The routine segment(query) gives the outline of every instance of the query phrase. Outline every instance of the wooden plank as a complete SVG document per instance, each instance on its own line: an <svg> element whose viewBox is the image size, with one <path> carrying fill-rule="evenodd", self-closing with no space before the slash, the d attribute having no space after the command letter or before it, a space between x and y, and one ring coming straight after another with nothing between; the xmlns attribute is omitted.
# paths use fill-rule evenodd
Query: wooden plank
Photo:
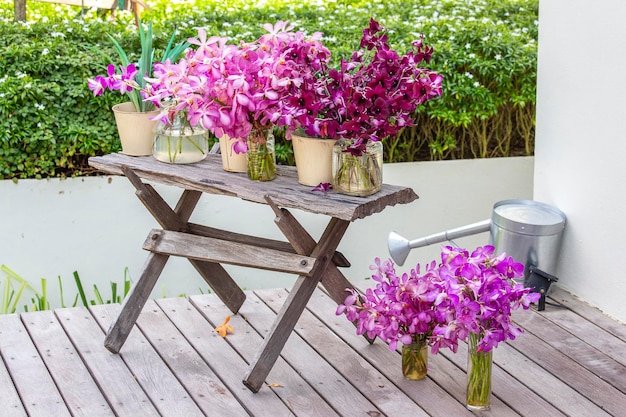
<svg viewBox="0 0 626 417"><path fill-rule="evenodd" d="M568 385L595 404L609 413L615 415L621 415L626 406L626 396L610 384L603 380L593 373L559 350L549 345L547 340L537 337L534 333L538 328L524 324L524 317L533 315L514 315L515 322L522 325L526 331L522 337L517 338L513 347L527 356L549 372L556 376L562 383ZM553 335L547 335L548 339Z"/></svg>
<svg viewBox="0 0 626 417"><path fill-rule="evenodd" d="M127 340L125 349L120 354L127 366L161 415L175 417L182 416L203 416L202 412L163 360L150 344L141 332L131 332ZM116 305L102 305L92 306L90 309L96 321L102 329L106 329L118 314L120 306Z"/></svg>
<svg viewBox="0 0 626 417"><path fill-rule="evenodd" d="M555 417L571 415L558 409L540 395L547 391L544 386L536 393L519 380L521 374L528 374L528 364L525 364L526 369L522 369L518 368L516 373L512 373L510 370L500 366L501 362L499 358L505 344L501 344L493 353L492 378L492 395L497 397L521 415L531 415L539 410L542 417L546 417L551 416ZM446 350L442 351L442 354L453 362L463 370L467 370L467 343L460 343L456 354ZM574 410L574 415L579 415L578 411ZM600 416L603 413L598 413L594 415ZM530 378L536 375L530 374ZM597 407L594 411L598 412ZM524 363L523 359L520 363Z"/></svg>
<svg viewBox="0 0 626 417"><path fill-rule="evenodd" d="M173 231L152 229L142 247L149 251L168 255L179 256L197 260L257 268L267 270L305 275L309 275L316 262L316 258L249 245Z"/></svg>
<svg viewBox="0 0 626 417"><path fill-rule="evenodd" d="M609 383L626 395L626 366L616 361L598 349L591 346L573 334L560 327L546 318L552 310L545 310L542 312L530 311L531 314L524 314L518 311L514 312L513 317L517 323L544 341L549 346L564 354L588 370ZM569 315L572 320L581 319L576 314L570 311ZM617 343L622 349L626 349L626 342ZM626 396L623 404L626 408ZM610 341L604 338L605 343Z"/></svg>
<svg viewBox="0 0 626 417"><path fill-rule="evenodd" d="M530 389L567 415L581 417L596 417L609 416L606 412L543 368L543 367L511 346L517 344L517 340L512 342L501 344L494 353L494 362L500 367L513 376ZM526 396L518 395L519 399L524 401ZM520 338L526 337L523 333ZM529 415L535 414L531 412Z"/></svg>
<svg viewBox="0 0 626 417"><path fill-rule="evenodd" d="M189 220L202 195L202 193L198 191L190 190L184 190L174 210L177 213L178 217L182 219L186 222Z"/></svg>
<svg viewBox="0 0 626 417"><path fill-rule="evenodd" d="M411 188L385 184L379 192L371 196L363 197L349 196L332 192L325 194L311 191L311 187L300 185L297 180L297 173L295 167L278 165L277 169L278 177L272 181L252 183L245 174L227 172L222 169L221 155L208 155L206 159L198 163L190 164L163 164L150 157L132 157L119 153L88 158L90 166L110 174L122 174L121 166L128 166L141 178L159 183L207 193L232 196L257 203L266 204L265 195L270 195L273 201L279 206L298 209L313 213L323 214L349 221L364 218L394 205L410 203L418 198Z"/></svg>
<svg viewBox="0 0 626 417"><path fill-rule="evenodd" d="M55 384L20 319L18 315L0 315L0 352L9 372L28 415L32 417L65 416L71 416Z"/></svg>
<svg viewBox="0 0 626 417"><path fill-rule="evenodd" d="M10 321L0 321L0 391L2 394L2 408L3 414L7 417L26 417L27 413L22 404L19 396L8 371L8 364L5 364L2 357L2 347L5 343L4 338L6 333L11 331L9 327L5 327L5 325L11 325L12 323L19 324L19 322Z"/></svg>
<svg viewBox="0 0 626 417"><path fill-rule="evenodd" d="M219 306L220 314L216 323L210 323L188 301L181 298L161 299L156 301L159 306L169 319L185 336L187 340L210 367L220 378L229 391L235 395L244 408L252 415L257 411L259 416L285 416L290 415L290 410L286 404L290 407L296 407L299 399L294 397L295 403L282 401L272 389L263 390L256 394L245 388L241 381L247 367L247 361L229 346L228 340L244 338L249 341L246 337L252 331L243 329L249 324L238 322L239 315L232 316L231 322L236 329L234 334L223 339L214 331L214 327L222 322L229 311L219 300L215 295L191 297L196 301L195 305L203 309L208 299L213 306Z"/></svg>
<svg viewBox="0 0 626 417"><path fill-rule="evenodd" d="M112 353L103 348L104 334L88 310L82 307L55 310L55 314L81 358L98 384L103 394L118 417L154 416L158 417L159 414L138 382L135 375L128 369L121 356Z"/></svg>
<svg viewBox="0 0 626 417"><path fill-rule="evenodd" d="M233 313L237 313L239 309L245 300L245 295L241 289L222 265L213 263L205 262L189 259L190 262L213 291L231 311Z"/></svg>
<svg viewBox="0 0 626 417"><path fill-rule="evenodd" d="M246 415L245 410L197 352L193 348L160 308L155 301L149 300L138 319L137 323L143 334L177 378L205 415ZM193 308L184 298L187 308Z"/></svg>
<svg viewBox="0 0 626 417"><path fill-rule="evenodd" d="M614 335L624 341L626 341L626 323L622 323L609 317L598 309L577 297L562 289L558 286L553 286L551 290L550 298L573 311L577 314L596 324L608 332Z"/></svg>
<svg viewBox="0 0 626 417"><path fill-rule="evenodd" d="M378 340L371 345L364 337L356 335L355 327L343 316L335 316L336 303L322 291L315 291L306 308L334 332L358 354L363 357L374 366L395 385L432 416L448 417L453 416L473 416L474 414L465 408L465 373L441 355L429 355L429 365L427 378L418 382L406 380L401 373L401 358L397 351L390 351L387 345ZM494 404L494 410L501 411L501 403L497 403L497 410ZM494 415L500 415L494 411Z"/></svg>
<svg viewBox="0 0 626 417"><path fill-rule="evenodd" d="M265 238L236 233L202 225L192 223L188 223L189 232L195 235L210 237L235 242L273 249L285 252L297 253L289 242ZM342 253L336 251L333 257L333 262L340 267L349 267L350 263Z"/></svg>
<svg viewBox="0 0 626 417"><path fill-rule="evenodd" d="M364 358L359 355L348 345L322 323L306 309L302 315L295 330L300 336L310 344L313 349L336 369L345 378L353 385L359 388L362 394L366 396L383 414L393 416L407 415L416 416L428 416L428 414L406 395L395 386L392 381L384 376ZM279 310L288 295L286 291L270 290L258 290L254 293L275 312ZM328 400L334 403L334 400Z"/></svg>
<svg viewBox="0 0 626 417"><path fill-rule="evenodd" d="M57 386L69 409L74 417L81 416L89 417L94 416L114 416L113 412L83 362L52 311L43 311L22 314L21 318Z"/></svg>
<svg viewBox="0 0 626 417"><path fill-rule="evenodd" d="M279 357L269 373L265 382L267 387L254 394L241 383L247 367L237 376L242 388L254 396L267 395L268 390L276 393L295 415L304 415L313 417L338 416L337 411L330 406L326 402L309 382L305 380L303 375L290 366L283 358ZM266 333L272 324L258 321L259 310L266 308L260 300L252 293L246 291L247 299L236 316L232 316L230 322L234 329L233 334L227 336L224 340L249 363L263 341L262 337L258 332L260 326L264 326L262 333ZM215 301L215 297L209 294L190 297L191 301L198 309L214 326L221 323L228 312L225 308ZM306 357L300 358L304 362L309 362L320 358L316 355L310 358ZM276 316L272 314L269 321ZM251 326L254 321L255 327Z"/></svg>
<svg viewBox="0 0 626 417"><path fill-rule="evenodd" d="M312 253L315 248L317 243L312 237L287 209L277 207L271 198L267 197L266 199L276 215L275 219L275 223L291 244L298 254L307 255ZM322 275L322 283L333 299L338 303L343 302L346 296L345 290L353 287L343 274L339 271L334 263L329 263Z"/></svg>
<svg viewBox="0 0 626 417"><path fill-rule="evenodd" d="M315 387L321 396L341 415L377 415L382 412L361 392L360 387L355 387L304 340L293 331L281 352L281 356L299 373L305 378L310 385ZM276 314L264 303L260 303L255 306L255 310L246 317L248 321L260 334L266 338L271 334L271 329L274 325ZM287 304L289 294L283 300Z"/></svg>

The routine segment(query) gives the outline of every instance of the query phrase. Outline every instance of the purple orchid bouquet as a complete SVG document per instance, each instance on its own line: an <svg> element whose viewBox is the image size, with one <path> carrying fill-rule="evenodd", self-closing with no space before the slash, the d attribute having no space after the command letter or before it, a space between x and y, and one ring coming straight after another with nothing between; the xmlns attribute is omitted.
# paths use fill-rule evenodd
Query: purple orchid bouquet
<svg viewBox="0 0 626 417"><path fill-rule="evenodd" d="M154 109L154 104L144 100L145 96L144 91L147 85L147 77L151 77L154 65L153 61L155 53L153 46L153 34L151 21L146 27L139 21L138 32L141 48L139 61L135 63L131 62L127 53L115 38L109 34L106 35L112 43L119 56L121 65L117 68L113 63L108 64L106 76L98 75L92 79L88 79L88 87L97 96L102 95L106 90L117 91L129 98L137 112L146 112ZM173 43L177 32L174 32L171 37L167 46L160 58L161 61L176 61L183 55L190 44L186 42Z"/></svg>
<svg viewBox="0 0 626 417"><path fill-rule="evenodd" d="M353 52L349 60L341 60L338 68L329 68L327 62L320 72L311 77L303 77L302 84L298 90L293 91L289 99L292 104L301 108L296 117L297 123L307 135L315 137L355 139L351 153L362 151L367 141L379 141L397 134L402 128L413 125L413 116L418 106L426 101L441 95L442 75L419 66L430 61L433 49L423 43L423 37L413 42L411 51L402 55L390 47L386 29L372 18L368 27L364 29L360 44L360 50Z"/></svg>
<svg viewBox="0 0 626 417"><path fill-rule="evenodd" d="M358 334L366 334L371 338L376 336L388 343L391 350L395 350L398 342L405 344L416 342L425 343L431 346L432 353L437 353L442 347L457 352L459 340L466 340L470 334L478 335L478 351L489 352L501 342L514 339L523 331L511 322L511 311L518 308L528 309L540 296L512 279L523 275L524 266L503 254L495 256L493 246L487 245L479 247L471 253L463 249L446 246L442 248L440 264L431 261L422 275L419 264L408 273L397 275L392 260L382 262L377 257L376 264L369 268L376 271L371 277L378 283L374 289L367 289L363 295L352 289L343 305L338 305L337 314L345 314L348 320L356 322Z"/></svg>
<svg viewBox="0 0 626 417"><path fill-rule="evenodd" d="M336 192L359 196L367 196L380 190L382 186L382 168L383 160L382 139L396 135L405 127L413 125L415 112L419 105L440 95L443 76L422 66L430 61L433 49L424 44L423 36L412 43L412 50L402 55L390 47L386 29L371 17L368 27L363 30L359 49L346 60L342 59L336 68L327 65L311 77L304 77L301 85L289 98L291 104L301 109L296 115L296 125L303 130L306 136L338 140L332 155L332 186Z"/></svg>

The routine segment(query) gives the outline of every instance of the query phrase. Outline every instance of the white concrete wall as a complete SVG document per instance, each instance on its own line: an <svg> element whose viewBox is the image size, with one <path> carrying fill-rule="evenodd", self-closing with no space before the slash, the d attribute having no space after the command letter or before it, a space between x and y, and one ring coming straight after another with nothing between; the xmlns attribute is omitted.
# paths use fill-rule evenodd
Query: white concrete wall
<svg viewBox="0 0 626 417"><path fill-rule="evenodd" d="M65 180L44 180L0 181L0 264L5 264L33 284L43 277L47 278L51 299L58 299L57 277L61 275L67 295L76 294L72 273L76 269L89 290L95 285L108 295L110 281L121 282L127 266L133 279L137 279L146 254L141 247L150 229L158 225L135 196L132 187L124 177L91 177ZM411 204L388 207L383 213L353 222L339 248L353 264L346 274L352 280L364 279L370 275L369 268L375 257L388 258L387 243L388 232L394 230L412 239L489 218L495 202L511 198L532 199L533 158L507 158L499 159L389 164L384 166L384 182L411 186L421 198ZM273 221L273 213L267 206L245 202L231 197L204 195L192 217L192 221L234 231L285 240ZM206 292L207 286L185 259L171 258L152 296L198 293L200 288ZM248 288L292 287L294 276L242 268L228 267L240 286ZM401 270L407 270L418 262L424 263L439 257L439 245L413 250ZM293 210L295 215L317 239L328 218ZM458 244L469 248L488 243L487 233L457 240ZM179 194L179 189L156 185L169 203L174 204ZM0 282L4 282L5 276L0 273Z"/></svg>
<svg viewBox="0 0 626 417"><path fill-rule="evenodd" d="M626 0L541 0L539 14L539 44L534 199L555 205L568 216L558 272L560 286L569 290L616 318L626 322L626 275L623 263L623 241L626 233L626 165L624 158L626 149Z"/></svg>

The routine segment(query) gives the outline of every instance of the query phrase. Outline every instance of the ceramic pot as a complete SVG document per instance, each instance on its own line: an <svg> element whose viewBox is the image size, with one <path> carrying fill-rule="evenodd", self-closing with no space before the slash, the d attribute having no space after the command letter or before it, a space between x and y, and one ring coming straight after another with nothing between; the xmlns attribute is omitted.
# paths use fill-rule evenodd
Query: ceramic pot
<svg viewBox="0 0 626 417"><path fill-rule="evenodd" d="M306 186L316 186L322 183L332 183L332 158L333 150L336 140L332 139L314 138L306 136L303 134L292 133L292 141L298 178L299 183Z"/></svg>
<svg viewBox="0 0 626 417"><path fill-rule="evenodd" d="M133 156L147 156L152 154L154 130L159 121L150 119L159 114L158 110L147 112L137 112L132 102L125 102L112 107L114 114L122 147L122 153Z"/></svg>
<svg viewBox="0 0 626 417"><path fill-rule="evenodd" d="M223 169L230 172L234 172L243 173L247 172L247 158L245 153L235 153L232 147L234 140L230 138L226 135L223 135L219 140L221 157L223 165Z"/></svg>

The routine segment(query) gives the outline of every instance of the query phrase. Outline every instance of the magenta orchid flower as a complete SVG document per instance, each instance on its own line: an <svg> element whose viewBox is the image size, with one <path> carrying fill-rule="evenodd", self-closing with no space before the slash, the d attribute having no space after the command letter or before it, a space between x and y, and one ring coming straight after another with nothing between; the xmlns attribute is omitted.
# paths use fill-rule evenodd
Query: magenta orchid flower
<svg viewBox="0 0 626 417"><path fill-rule="evenodd" d="M505 340L513 340L523 332L511 322L511 311L519 308L528 309L530 304L538 301L540 294L531 292L521 284L517 284L511 279L523 275L523 265L502 254L494 257L495 247L488 245L476 248L471 254L465 250L446 246L442 248L441 263L431 262L422 275L419 264L408 273L398 275L391 260L381 261L378 257L370 268L374 271L372 278L377 284L375 288L368 288L363 295L351 289L344 303L337 308L337 314L345 314L347 319L357 324L357 333L379 338L389 344L390 349L395 350L399 342L407 344L417 340L430 345L433 354L445 347L456 353L459 341L466 340L470 333L482 335L477 348L481 351L489 351Z"/></svg>

